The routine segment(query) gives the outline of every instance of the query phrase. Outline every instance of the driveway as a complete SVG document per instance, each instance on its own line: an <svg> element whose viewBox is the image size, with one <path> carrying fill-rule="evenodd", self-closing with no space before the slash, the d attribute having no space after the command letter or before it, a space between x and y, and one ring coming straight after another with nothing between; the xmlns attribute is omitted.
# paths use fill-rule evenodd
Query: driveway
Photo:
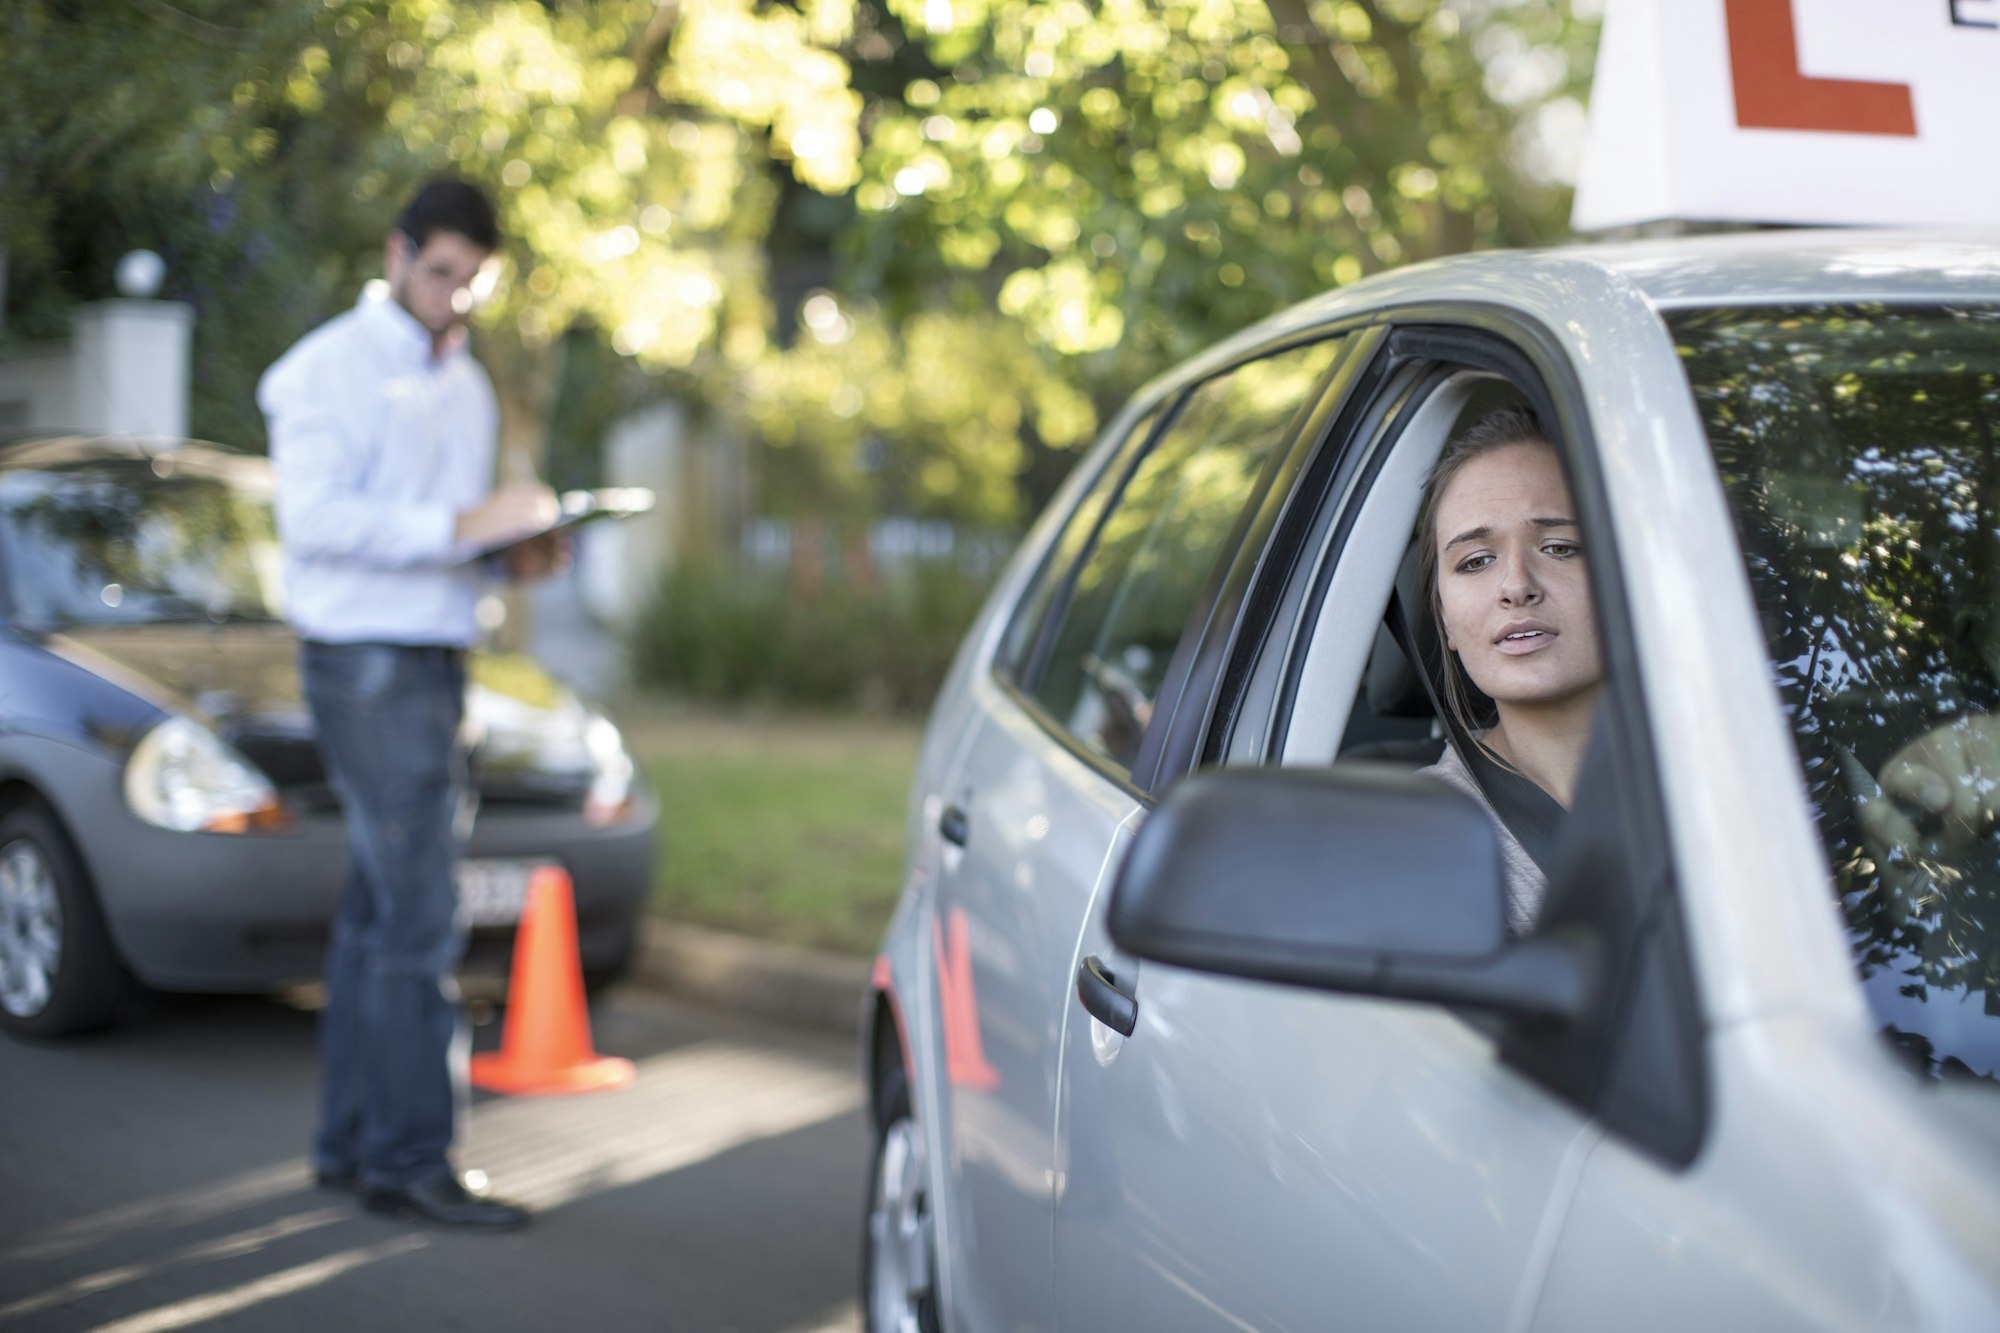
<svg viewBox="0 0 2000 1333"><path fill-rule="evenodd" d="M304 1154L314 1096L313 1018L305 1008L269 1000L160 997L142 1022L96 1038L48 1047L0 1040L0 1329L141 1331L423 1329L844 1330L859 1328L854 1302L868 1141L850 1041L802 1036L632 992L612 994L594 1014L598 1049L636 1060L639 1078L625 1091L557 1099L475 1098L458 1159L490 1173L495 1191L536 1206L534 1225L511 1236L465 1236L398 1225L312 1187ZM475 1004L477 1046L498 1041L490 1007Z"/></svg>

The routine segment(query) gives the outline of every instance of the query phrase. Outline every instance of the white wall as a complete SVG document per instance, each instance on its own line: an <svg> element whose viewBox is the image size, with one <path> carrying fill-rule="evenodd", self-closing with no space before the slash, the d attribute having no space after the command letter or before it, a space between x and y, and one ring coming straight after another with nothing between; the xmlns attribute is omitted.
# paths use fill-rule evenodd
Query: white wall
<svg viewBox="0 0 2000 1333"><path fill-rule="evenodd" d="M93 303L78 309L73 326L73 425L82 430L121 434L179 437L187 433L193 307L181 302L121 299Z"/></svg>
<svg viewBox="0 0 2000 1333"><path fill-rule="evenodd" d="M73 431L181 437L187 432L193 307L180 302L118 299L84 305L75 313L72 342L31 347L0 359L0 431Z"/></svg>
<svg viewBox="0 0 2000 1333"><path fill-rule="evenodd" d="M609 430L604 443L604 473L608 485L649 487L656 494L655 508L647 513L597 527L587 535L592 545L580 561L586 602L598 617L617 624L629 620L651 594L660 575L675 559L686 527L688 434L686 412L672 401L661 401L622 419Z"/></svg>

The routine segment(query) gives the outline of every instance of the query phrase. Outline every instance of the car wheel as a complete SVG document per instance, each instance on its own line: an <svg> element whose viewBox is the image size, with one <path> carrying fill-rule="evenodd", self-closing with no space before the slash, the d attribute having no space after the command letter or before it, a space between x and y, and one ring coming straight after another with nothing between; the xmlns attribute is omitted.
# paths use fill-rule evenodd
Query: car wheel
<svg viewBox="0 0 2000 1333"><path fill-rule="evenodd" d="M934 1249L926 1156L921 1129L913 1114L906 1075L898 1063L887 1071L880 1101L883 1113L875 1150L864 1239L863 1273L864 1325L868 1333L939 1333L934 1270Z"/></svg>
<svg viewBox="0 0 2000 1333"><path fill-rule="evenodd" d="M115 1018L131 989L131 978L113 950L99 910L76 853L52 813L40 805L26 805L0 817L0 1025L22 1034L53 1037L104 1026Z"/></svg>

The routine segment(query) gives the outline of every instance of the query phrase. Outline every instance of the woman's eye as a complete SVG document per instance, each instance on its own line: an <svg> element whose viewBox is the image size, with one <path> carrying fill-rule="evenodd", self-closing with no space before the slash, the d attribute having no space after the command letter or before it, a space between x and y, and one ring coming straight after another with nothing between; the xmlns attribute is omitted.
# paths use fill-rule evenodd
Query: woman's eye
<svg viewBox="0 0 2000 1333"><path fill-rule="evenodd" d="M1487 554L1482 553L1468 556L1455 567L1457 572L1466 573L1476 572L1491 563L1492 557Z"/></svg>
<svg viewBox="0 0 2000 1333"><path fill-rule="evenodd" d="M1546 554L1559 559L1566 559L1582 554L1579 544L1567 542L1552 542L1544 545L1541 550Z"/></svg>

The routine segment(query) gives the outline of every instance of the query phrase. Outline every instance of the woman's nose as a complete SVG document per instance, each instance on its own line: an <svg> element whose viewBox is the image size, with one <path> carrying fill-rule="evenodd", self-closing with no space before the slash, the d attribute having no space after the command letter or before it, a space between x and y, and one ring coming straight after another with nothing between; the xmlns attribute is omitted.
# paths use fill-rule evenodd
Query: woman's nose
<svg viewBox="0 0 2000 1333"><path fill-rule="evenodd" d="M1541 600L1542 594L1538 583L1534 578L1530 562L1526 558L1514 557L1506 561L1501 587L1501 595L1504 603L1515 606L1529 605Z"/></svg>

